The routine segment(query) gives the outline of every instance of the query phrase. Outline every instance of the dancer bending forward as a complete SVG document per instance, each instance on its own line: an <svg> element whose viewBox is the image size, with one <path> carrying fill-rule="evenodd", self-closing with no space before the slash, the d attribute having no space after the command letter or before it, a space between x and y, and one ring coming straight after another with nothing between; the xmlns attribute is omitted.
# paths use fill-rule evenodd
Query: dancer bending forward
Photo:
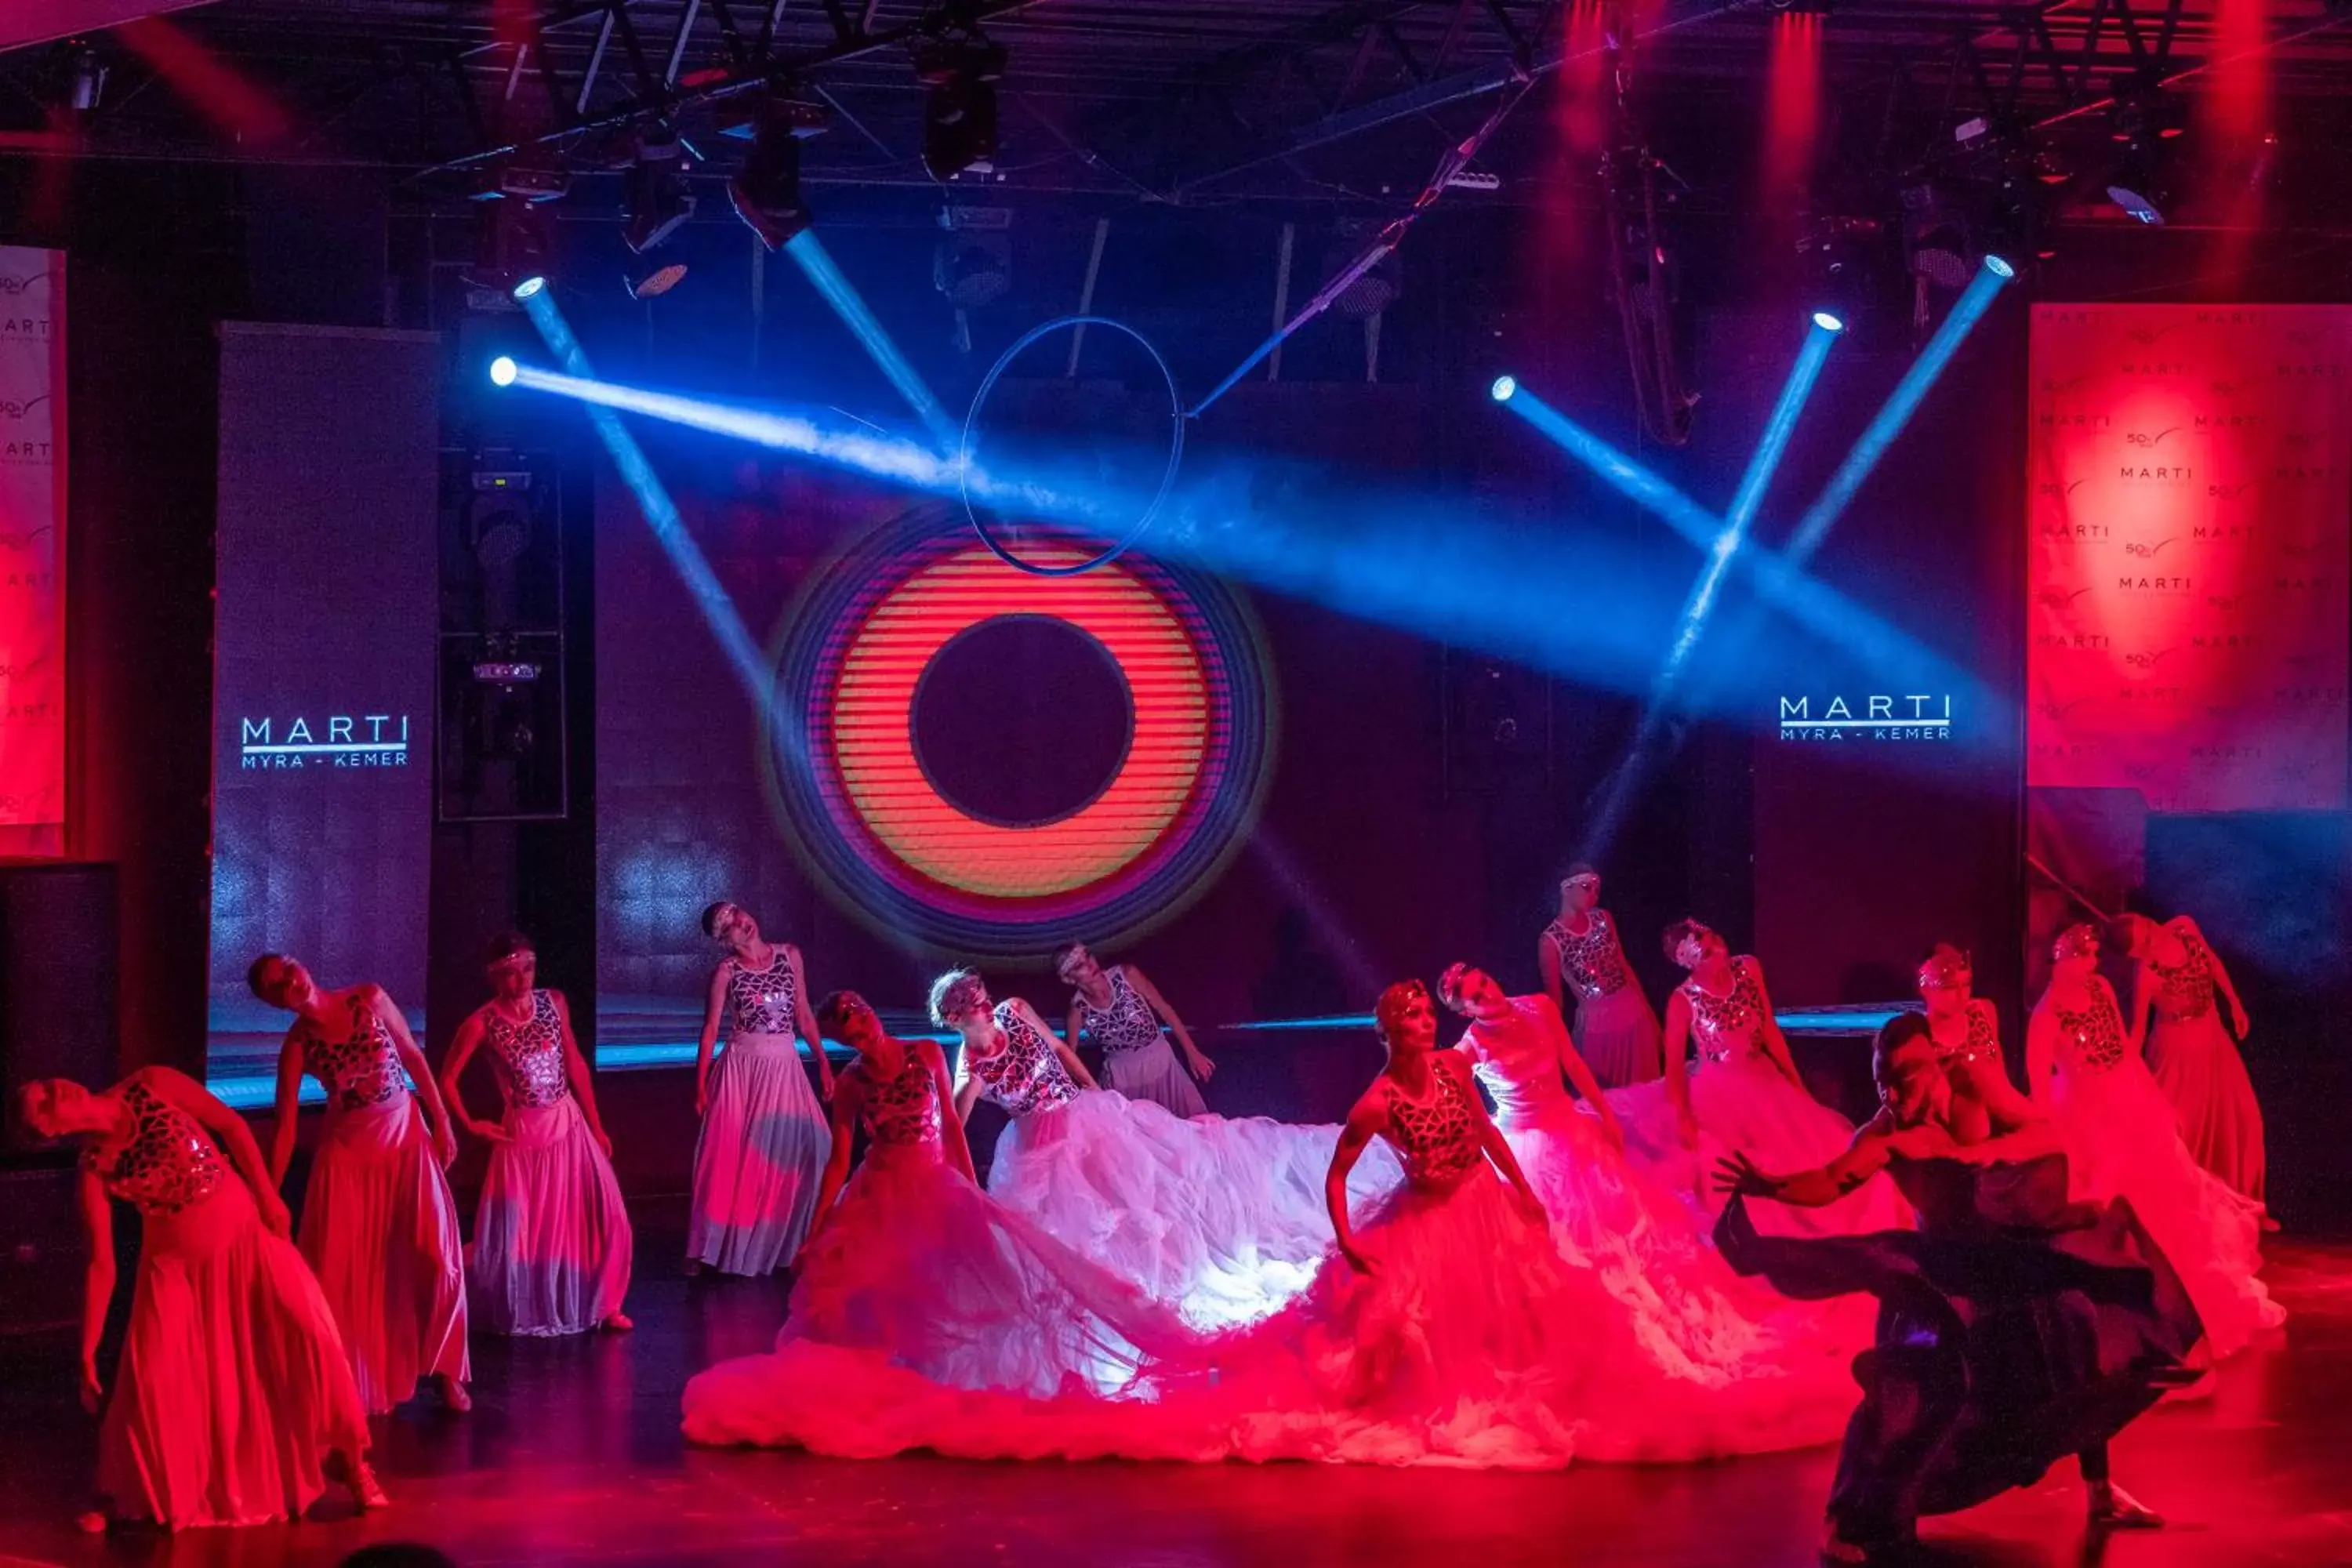
<svg viewBox="0 0 2352 1568"><path fill-rule="evenodd" d="M1852 1563L1911 1543L1918 1516L1955 1511L2036 1481L2061 1458L2078 1456L2095 1528L2143 1527L2161 1522L2110 1480L2107 1440L2190 1373L2183 1364L2200 1331L2194 1310L2164 1256L2126 1206L2069 1204L2065 1160L2047 1123L1995 1117L1992 1135L1972 1142L1961 1135L1973 1116L1958 1117L1924 1018L1904 1015L1881 1030L1873 1061L1885 1108L1840 1158L1817 1170L1773 1177L1739 1154L1726 1161L1720 1179L1735 1194L1802 1205L1826 1205L1886 1170L1917 1208L1921 1227L1868 1236L1796 1238L1759 1236L1739 1194L1727 1206L1717 1235L1726 1259L1801 1299L1865 1291L1881 1301L1877 1347L1855 1363L1864 1398L1850 1421L1831 1495L1825 1561Z"/></svg>
<svg viewBox="0 0 2352 1568"><path fill-rule="evenodd" d="M731 1275L762 1276L792 1259L807 1232L817 1179L830 1154L826 1118L803 1065L796 1037L808 1041L824 1096L833 1093L832 1073L808 1003L802 955L790 943L767 942L751 913L723 900L709 907L702 917L703 930L729 952L712 973L697 1056L696 1110L703 1123L696 1148L688 1244L688 1272L709 1268ZM730 1037L714 1069L711 1059L723 1012L730 1016Z"/></svg>
<svg viewBox="0 0 2352 1568"><path fill-rule="evenodd" d="M1390 1062L1349 1113L1325 1181L1336 1247L1305 1292L1265 1322L1153 1347L1164 1331L1136 1321L1132 1374L1119 1345L1091 1377L1070 1377L1052 1397L961 1387L874 1357L801 1340L790 1348L789 1375L753 1375L729 1363L689 1389L688 1433L706 1440L754 1441L868 1455L921 1447L964 1457L1300 1459L1489 1468L1555 1468L1579 1457L1631 1460L1687 1458L1739 1450L1741 1425L1717 1390L1663 1370L1623 1329L1623 1316L1590 1271L1568 1266L1547 1235L1540 1205L1481 1105L1466 1062L1434 1048L1435 1010L1419 983L1402 983L1384 994L1377 1012ZM1376 1139L1392 1146L1406 1173L1360 1225L1349 1212L1347 1178L1359 1155Z"/></svg>
<svg viewBox="0 0 2352 1568"><path fill-rule="evenodd" d="M470 1409L466 1293L460 1226L445 1170L457 1152L449 1113L402 1013L382 987L368 984L327 992L293 959L272 953L253 962L247 984L260 999L298 1015L280 1052L270 1176L282 1184L295 1147L299 1082L305 1073L319 1081L328 1097L325 1124L312 1163L302 1205L299 1241L332 1307L370 1415L385 1413L414 1395L420 1379L430 1377L449 1409Z"/></svg>
<svg viewBox="0 0 2352 1568"><path fill-rule="evenodd" d="M589 1069L579 1049L562 993L535 988L536 956L527 938L509 932L492 942L487 972L496 995L462 1024L446 1058L441 1081L445 1102L462 1118L461 1073L476 1050L486 1044L505 1107L499 1123L467 1121L468 1131L492 1143L469 1258L472 1284L490 1332L515 1336L554 1337L598 1330L624 1332L633 1326L622 1310L631 1272L634 1237L610 1161L611 1142L601 1125Z"/></svg>
<svg viewBox="0 0 2352 1568"><path fill-rule="evenodd" d="M2255 1331L2283 1322L2285 1315L2258 1279L2260 1207L2198 1166L2183 1142L2173 1109L2128 1038L2112 990L2096 971L2100 945L2095 928L2084 923L2063 931L2054 942L2053 977L2030 1022L2028 1038L2029 1087L2037 1102L2047 1106L2065 1145L2077 1195L2095 1200L2124 1196L2179 1272L2202 1321L2208 1351L2218 1360L2242 1349Z"/></svg>
<svg viewBox="0 0 2352 1568"><path fill-rule="evenodd" d="M90 1257L81 1322L82 1403L95 1415L104 1395L96 1357L116 1279L110 1200L131 1204L142 1217L142 1243L125 1342L100 1427L98 1488L108 1511L85 1521L150 1521L172 1529L255 1524L299 1516L337 1478L363 1509L386 1500L366 1462L367 1418L332 1313L310 1268L287 1238L289 1218L243 1120L193 1081L167 1068L149 1068L97 1094L66 1079L33 1082L18 1092L16 1113L37 1136L80 1141L80 1202Z"/></svg>
<svg viewBox="0 0 2352 1568"><path fill-rule="evenodd" d="M1732 954L1721 936L1694 920L1667 927L1662 944L1689 976L1670 996L1665 1023L1665 1074L1662 1082L1614 1091L1608 1096L1626 1126L1628 1145L1637 1161L1668 1178L1711 1220L1715 1205L1705 1181L1706 1165L1726 1152L1739 1149L1782 1168L1811 1168L1833 1159L1848 1146L1855 1130L1843 1117L1813 1099L1800 1079L1774 1015L1759 960ZM1905 1223L1903 1202L1889 1182L1874 1180L1827 1207L1777 1216L1766 1224L1807 1234L1860 1234ZM1695 1047L1699 1062L1686 1068L1685 1058Z"/></svg>
<svg viewBox="0 0 2352 1568"><path fill-rule="evenodd" d="M978 973L956 969L934 983L931 1017L961 1037L955 1103L961 1120L985 1096L1011 1116L993 1150L987 1186L992 1195L1202 1329L1252 1321L1279 1308L1307 1284L1331 1240L1323 1207L1323 1179L1339 1129L1290 1125L1262 1119L1180 1118L1157 1103L1101 1092L1066 1043L1055 1037L1028 1003L1013 997L994 1004ZM1393 1160L1377 1159L1358 1175L1356 1195L1367 1199L1400 1178Z"/></svg>

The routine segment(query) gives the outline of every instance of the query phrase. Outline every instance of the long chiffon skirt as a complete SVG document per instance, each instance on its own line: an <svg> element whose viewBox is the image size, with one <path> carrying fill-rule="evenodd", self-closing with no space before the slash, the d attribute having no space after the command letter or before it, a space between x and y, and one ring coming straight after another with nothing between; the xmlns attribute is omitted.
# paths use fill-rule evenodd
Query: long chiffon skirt
<svg viewBox="0 0 2352 1568"><path fill-rule="evenodd" d="M1579 1051L1603 1089L1613 1089L1657 1079L1664 1073L1659 1020L1638 984L1629 983L1601 998L1579 997L1572 1036Z"/></svg>
<svg viewBox="0 0 2352 1568"><path fill-rule="evenodd" d="M332 1308L369 1414L385 1413L414 1394L419 1380L429 1375L467 1380L467 1306L460 1228L453 1196L415 1097L404 1092L381 1104L354 1110L331 1110L305 1190L299 1244Z"/></svg>
<svg viewBox="0 0 2352 1568"><path fill-rule="evenodd" d="M153 1521L169 1528L256 1524L297 1516L325 1490L324 1460L337 1449L355 1460L368 1448L366 1416L332 1312L311 1270L290 1243L267 1232L245 1185L232 1181L190 1209L147 1221L126 1338L100 1431L99 1487L117 1518Z"/></svg>
<svg viewBox="0 0 2352 1568"><path fill-rule="evenodd" d="M1622 1320L1590 1271L1570 1268L1538 1226L1519 1215L1499 1182L1483 1169L1448 1194L1398 1187L1376 1202L1358 1236L1378 1271L1361 1276L1336 1256L1325 1260L1310 1287L1272 1319L1222 1333L1194 1336L1168 1353L1144 1353L1126 1386L1097 1393L1076 1378L1052 1396L958 1386L925 1375L879 1352L794 1340L751 1372L731 1362L689 1386L687 1431L698 1440L797 1445L824 1453L870 1458L919 1447L962 1458L1313 1461L1489 1468L1551 1468L1581 1458L1632 1461L1686 1459L1742 1451L1744 1433L1716 1387L1664 1374L1622 1332Z"/></svg>
<svg viewBox="0 0 2352 1568"><path fill-rule="evenodd" d="M591 1331L622 1310L631 1273L633 1237L623 1198L609 1162L593 1137L576 1100L568 1095L550 1106L509 1108L504 1123L509 1141L493 1145L478 1209L468 1271L482 1327L502 1336L552 1337Z"/></svg>
<svg viewBox="0 0 2352 1568"><path fill-rule="evenodd" d="M1718 1161L1728 1152L1743 1152L1768 1173L1782 1174L1821 1167L1844 1152L1856 1131L1843 1117L1794 1085L1762 1055L1751 1053L1693 1067L1688 1089L1699 1135L1696 1149L1682 1148L1673 1106L1663 1081L1614 1091L1607 1096L1625 1129L1629 1156L1675 1190L1695 1216L1710 1228L1725 1204L1711 1177ZM1780 1205L1760 1205L1750 1212L1759 1231L1769 1235L1818 1236L1865 1234L1908 1225L1910 1210L1884 1173L1822 1209L1801 1209Z"/></svg>
<svg viewBox="0 0 2352 1568"><path fill-rule="evenodd" d="M2260 1206L2223 1184L2194 1162L2179 1134L2172 1107L2140 1058L2128 1056L2104 1073L2060 1072L2053 1089L2053 1118L2065 1145L2074 1195L2095 1203L2123 1197L2179 1277L2200 1319L2211 1354L2218 1360L2241 1349L2256 1331L2284 1322L2285 1314L2258 1279Z"/></svg>
<svg viewBox="0 0 2352 1568"><path fill-rule="evenodd" d="M2263 1204L2266 1190L2266 1157L2263 1119L2240 1050L2214 1007L2195 1018L2178 1020L2156 1019L2147 1047L2147 1065L2177 1113L2182 1139L2197 1163L2246 1198Z"/></svg>
<svg viewBox="0 0 2352 1568"><path fill-rule="evenodd" d="M1739 1278L1700 1233L1694 1215L1671 1188L1641 1170L1608 1144L1598 1120L1564 1097L1538 1115L1505 1123L1505 1138L1548 1214L1555 1244L1570 1265L1591 1269L1622 1315L1630 1336L1648 1359L1670 1373L1721 1391L1714 1420L1738 1433L1742 1452L1825 1442L1841 1431L1853 1399L1852 1358L1872 1343L1875 1313L1867 1301L1801 1305L1768 1288Z"/></svg>
<svg viewBox="0 0 2352 1568"><path fill-rule="evenodd" d="M747 1034L730 1039L713 1070L713 1089L696 1151L688 1258L726 1274L761 1276L789 1264L806 1235L821 1175L832 1145L827 1121L793 1037Z"/></svg>
<svg viewBox="0 0 2352 1568"><path fill-rule="evenodd" d="M1205 1331L1254 1321L1277 1310L1308 1284L1333 1241L1324 1184L1339 1131L1335 1125L1297 1126L1260 1118L1178 1117L1157 1103L1087 1091L1068 1105L1013 1120L996 1142L988 1179L991 1195L1035 1222L1045 1232ZM1392 1152L1378 1142L1365 1152L1349 1180L1351 1202L1366 1203L1402 1180Z"/></svg>
<svg viewBox="0 0 2352 1568"><path fill-rule="evenodd" d="M1139 1048L1109 1054L1104 1059L1104 1086L1130 1100L1149 1100L1161 1106L1181 1119L1206 1115L1207 1107L1197 1084L1178 1061L1171 1044L1164 1036Z"/></svg>

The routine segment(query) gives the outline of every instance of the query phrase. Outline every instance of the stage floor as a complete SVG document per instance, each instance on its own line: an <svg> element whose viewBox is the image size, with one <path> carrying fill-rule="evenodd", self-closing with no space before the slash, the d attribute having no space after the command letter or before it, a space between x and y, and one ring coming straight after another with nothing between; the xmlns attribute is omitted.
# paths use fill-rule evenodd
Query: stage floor
<svg viewBox="0 0 2352 1568"><path fill-rule="evenodd" d="M88 1482L93 1427L73 1403L69 1339L0 1341L0 1565L133 1563L326 1567L362 1543L404 1540L432 1542L467 1568L505 1563L1105 1563L1171 1568L1335 1564L1667 1564L1710 1568L1797 1568L1809 1563L1833 1455L1827 1448L1696 1468L1593 1468L1542 1477L1293 1466L987 1465L915 1458L859 1464L793 1454L689 1450L677 1433L677 1397L688 1373L715 1358L764 1347L783 1310L777 1282L686 1283L668 1237L646 1250L630 1305L641 1327L626 1339L476 1342L476 1412L458 1419L420 1404L385 1425L377 1458L395 1507L364 1519L332 1502L299 1527L81 1538L70 1523ZM2117 1479L2174 1521L2166 1531L2086 1544L2071 1465L2032 1491L1927 1526L1928 1562L1973 1568L2210 1568L2352 1563L2352 1246L2273 1243L2269 1278L2294 1315L2286 1331L2227 1365L2212 1399L2161 1409L2134 1426L2116 1448Z"/></svg>

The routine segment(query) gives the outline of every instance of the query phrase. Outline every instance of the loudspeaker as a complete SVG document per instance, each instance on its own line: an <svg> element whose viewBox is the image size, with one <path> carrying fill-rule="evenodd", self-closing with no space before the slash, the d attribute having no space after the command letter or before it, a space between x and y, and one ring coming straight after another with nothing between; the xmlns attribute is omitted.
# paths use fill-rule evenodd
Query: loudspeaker
<svg viewBox="0 0 2352 1568"><path fill-rule="evenodd" d="M436 735L439 818L444 822L556 820L568 816L567 721L564 638L558 633L444 634L442 638Z"/></svg>
<svg viewBox="0 0 2352 1568"><path fill-rule="evenodd" d="M94 1089L110 1084L120 1059L117 1021L118 936L115 868L110 864L44 863L0 864L0 1098L11 1099L22 1084L45 1078L68 1076Z"/></svg>

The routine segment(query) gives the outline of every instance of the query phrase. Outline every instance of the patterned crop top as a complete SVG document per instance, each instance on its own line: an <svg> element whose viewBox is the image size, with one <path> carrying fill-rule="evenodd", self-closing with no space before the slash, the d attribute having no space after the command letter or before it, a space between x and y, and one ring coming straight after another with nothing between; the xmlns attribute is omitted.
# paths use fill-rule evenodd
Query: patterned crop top
<svg viewBox="0 0 2352 1568"><path fill-rule="evenodd" d="M1702 1061L1719 1063L1762 1049L1765 1003L1756 959L1743 954L1731 960L1735 979L1729 994L1718 996L1701 988L1694 976L1679 987L1690 1006L1692 1040Z"/></svg>
<svg viewBox="0 0 2352 1568"><path fill-rule="evenodd" d="M1108 1057L1142 1048L1161 1039L1160 1023L1126 977L1123 968L1113 968L1108 975L1113 996L1110 1006L1097 1010L1082 990L1076 995L1084 1031Z"/></svg>
<svg viewBox="0 0 2352 1568"><path fill-rule="evenodd" d="M340 1039L330 1039L306 1021L297 1024L304 1070L324 1086L331 1106L337 1110L354 1110L383 1103L406 1090L406 1079L391 1032L362 990L346 998L349 1031Z"/></svg>
<svg viewBox="0 0 2352 1568"><path fill-rule="evenodd" d="M1484 1156L1467 1092L1448 1062L1433 1059L1431 1068L1433 1084L1428 1100L1415 1100L1391 1079L1382 1079L1389 1123L1382 1133L1397 1152L1408 1181L1416 1187L1444 1191L1453 1189L1467 1177Z"/></svg>
<svg viewBox="0 0 2352 1568"><path fill-rule="evenodd" d="M2186 951L2181 963L2168 966L2150 958L2147 966L2159 984L2154 1003L2158 1016L2168 1022L2186 1022L2204 1016L2214 1009L2216 992L2209 950L2195 933L2183 928L2174 928Z"/></svg>
<svg viewBox="0 0 2352 1568"><path fill-rule="evenodd" d="M485 1034L494 1071L508 1107L537 1109L557 1104L571 1093L561 1022L552 995L545 990L534 990L531 999L531 1017L520 1026L505 1017L495 1005L487 1010Z"/></svg>
<svg viewBox="0 0 2352 1568"><path fill-rule="evenodd" d="M2056 1022L2060 1058L2068 1069L2090 1075L2102 1074L2117 1067L2127 1053L2123 1020L2111 994L2104 984L2094 984L2090 1006L2084 1011L2072 1011L2053 1004L2053 1010Z"/></svg>
<svg viewBox="0 0 2352 1568"><path fill-rule="evenodd" d="M1997 1015L1990 1000L1972 998L1965 1013L1966 1033L1958 1044L1948 1043L1931 1035L1939 1065L1948 1069L1989 1064L2000 1071L2003 1055L1999 1042Z"/></svg>
<svg viewBox="0 0 2352 1568"><path fill-rule="evenodd" d="M1571 934L1563 921L1554 920L1545 933L1557 951L1561 976L1578 997L1593 1001L1617 993L1630 982L1619 935L1608 912L1598 909L1590 911L1586 930L1581 935Z"/></svg>
<svg viewBox="0 0 2352 1568"><path fill-rule="evenodd" d="M992 1016L1004 1040L1001 1048L989 1058L974 1058L968 1047L960 1055L960 1070L982 1086L982 1094L1015 1118L1059 1108L1076 1099L1081 1091L1067 1072L1053 1044L1021 1016L1009 999L997 1004Z"/></svg>
<svg viewBox="0 0 2352 1568"><path fill-rule="evenodd" d="M885 1081L870 1078L859 1114L869 1141L877 1145L898 1147L940 1143L941 1133L941 1115L931 1068L920 1051L909 1044L904 1067L895 1077ZM857 1069L863 1074L867 1068L862 1061Z"/></svg>
<svg viewBox="0 0 2352 1568"><path fill-rule="evenodd" d="M133 1205L144 1217L174 1215L211 1196L231 1174L216 1144L192 1115L161 1099L144 1085L134 1081L124 1086L121 1098L134 1120L131 1138L105 1163L95 1149L83 1152L82 1167L97 1176L111 1197Z"/></svg>
<svg viewBox="0 0 2352 1568"><path fill-rule="evenodd" d="M793 1035L797 1028L797 1003L796 985L784 943L772 944L772 959L764 968L754 971L735 960L727 988L734 1034Z"/></svg>

